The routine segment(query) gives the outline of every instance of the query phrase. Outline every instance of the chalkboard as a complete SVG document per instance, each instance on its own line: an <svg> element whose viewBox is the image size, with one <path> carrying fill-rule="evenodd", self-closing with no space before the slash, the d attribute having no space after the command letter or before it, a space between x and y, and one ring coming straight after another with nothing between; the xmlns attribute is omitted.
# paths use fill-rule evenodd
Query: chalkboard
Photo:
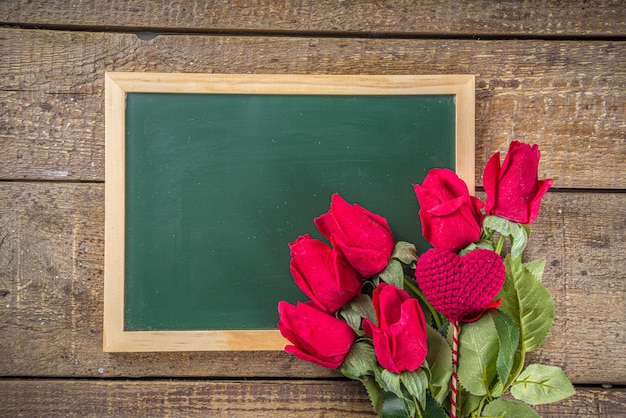
<svg viewBox="0 0 626 418"><path fill-rule="evenodd" d="M412 188L432 167L458 168L465 163L465 177L473 178L473 76L422 77L185 75L109 73L107 77L107 127L105 283L105 351L121 351L283 349L284 342L276 330L278 300L307 300L294 283L289 272L289 243L305 232L320 239L312 220L328 210L331 194L336 193L387 218L397 239L415 242L422 251L428 245L421 239L417 202ZM458 104L462 103L472 114L461 118Z"/></svg>

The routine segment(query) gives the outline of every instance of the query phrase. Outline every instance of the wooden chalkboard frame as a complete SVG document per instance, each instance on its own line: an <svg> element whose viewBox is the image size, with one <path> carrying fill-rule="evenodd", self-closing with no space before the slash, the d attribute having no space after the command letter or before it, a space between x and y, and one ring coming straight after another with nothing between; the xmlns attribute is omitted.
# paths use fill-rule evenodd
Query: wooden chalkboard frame
<svg viewBox="0 0 626 418"><path fill-rule="evenodd" d="M125 191L125 125L127 93L187 93L238 94L361 95L454 95L456 110L456 173L467 182L470 191L474 191L474 177L475 145L474 135L475 113L474 106L475 84L473 75L286 75L182 74L109 72L105 76L105 145L105 235L104 288L104 328L103 349L107 352L278 350L282 350L286 342L277 330L149 331L125 331L124 326Z"/></svg>

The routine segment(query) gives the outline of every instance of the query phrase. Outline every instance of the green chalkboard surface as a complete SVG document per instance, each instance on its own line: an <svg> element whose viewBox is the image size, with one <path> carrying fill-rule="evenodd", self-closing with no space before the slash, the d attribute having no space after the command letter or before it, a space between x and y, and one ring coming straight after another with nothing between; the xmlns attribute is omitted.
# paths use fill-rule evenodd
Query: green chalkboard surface
<svg viewBox="0 0 626 418"><path fill-rule="evenodd" d="M126 331L253 329L275 329L278 319L276 307L279 300L307 300L290 278L288 243L306 232L320 239L312 220L328 210L332 193L339 192L348 202L357 203L387 218L397 239L415 242L424 250L417 213L419 208L411 184L420 182L432 167L455 167L455 95L333 95L128 93L126 99L125 140L125 249L124 327Z"/></svg>

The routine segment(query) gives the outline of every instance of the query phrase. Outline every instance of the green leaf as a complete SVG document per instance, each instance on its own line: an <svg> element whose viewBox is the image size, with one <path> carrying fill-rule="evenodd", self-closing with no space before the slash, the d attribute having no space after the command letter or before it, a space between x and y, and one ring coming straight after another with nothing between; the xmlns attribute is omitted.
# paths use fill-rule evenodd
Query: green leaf
<svg viewBox="0 0 626 418"><path fill-rule="evenodd" d="M404 401L405 411L407 418L414 418L417 410L417 406L416 403L412 400L410 401L406 399Z"/></svg>
<svg viewBox="0 0 626 418"><path fill-rule="evenodd" d="M515 398L532 405L542 404L554 402L567 398L575 393L573 386L561 368L553 366L538 364L531 364L517 377L510 389L511 393Z"/></svg>
<svg viewBox="0 0 626 418"><path fill-rule="evenodd" d="M471 413L478 409L481 403L483 397L481 396L473 395L469 393L461 386L459 389L458 405L461 412L459 415L463 417L467 417L471 415Z"/></svg>
<svg viewBox="0 0 626 418"><path fill-rule="evenodd" d="M426 405L426 391L428 387L428 379L425 372L420 368L413 372L404 371L400 375L400 379L403 385L407 391L412 397L416 398L422 408Z"/></svg>
<svg viewBox="0 0 626 418"><path fill-rule="evenodd" d="M540 282L542 281L542 277L544 269L546 264L546 260L544 259L538 259L540 260L535 260L530 262L524 263L524 265L533 276Z"/></svg>
<svg viewBox="0 0 626 418"><path fill-rule="evenodd" d="M494 379L494 382L490 388L489 390L491 398L496 398L500 397L504 393L505 387L503 382L499 379Z"/></svg>
<svg viewBox="0 0 626 418"><path fill-rule="evenodd" d="M370 296L366 294L361 294L358 296L349 303L350 307L363 318L367 318L371 320L376 326L377 323L376 313Z"/></svg>
<svg viewBox="0 0 626 418"><path fill-rule="evenodd" d="M548 291L522 263L520 259L512 259L510 255L506 255L505 262L507 274L504 284L498 296L503 300L500 309L509 315L520 328L521 349L528 353L539 347L547 335L552 325L554 318L554 303Z"/></svg>
<svg viewBox="0 0 626 418"><path fill-rule="evenodd" d="M429 388L433 397L439 404L443 404L449 392L449 388L452 371L452 355L451 348L444 337L428 325L428 352L426 358L429 368L431 376L429 383Z"/></svg>
<svg viewBox="0 0 626 418"><path fill-rule="evenodd" d="M382 367L376 367L374 370L374 376L376 380L376 381L380 386L382 390L386 392L390 391L388 387L381 375Z"/></svg>
<svg viewBox="0 0 626 418"><path fill-rule="evenodd" d="M427 418L448 418L446 411L429 395L427 395L427 399L425 409L424 407L424 412L423 416Z"/></svg>
<svg viewBox="0 0 626 418"><path fill-rule="evenodd" d="M379 417L382 413L382 409L384 397L384 392L380 386L376 382L373 378L369 378L360 379L366 389L374 410Z"/></svg>
<svg viewBox="0 0 626 418"><path fill-rule="evenodd" d="M389 284L395 285L398 289L403 289L404 273L402 265L399 261L395 259L391 259L385 269L380 273L379 272L380 279Z"/></svg>
<svg viewBox="0 0 626 418"><path fill-rule="evenodd" d="M487 405L484 409L481 417L519 418L540 418L540 416L528 405L524 403L512 400L504 399L497 399Z"/></svg>
<svg viewBox="0 0 626 418"><path fill-rule="evenodd" d="M354 380L358 380L363 377L371 374L373 370L377 368L377 361L374 348L369 342L363 341L358 341L352 345L352 346L345 358L340 371L347 377Z"/></svg>
<svg viewBox="0 0 626 418"><path fill-rule="evenodd" d="M485 249L489 250L494 251L494 246L492 242L484 240L481 240L471 243L460 251L458 255L462 256L476 249Z"/></svg>
<svg viewBox="0 0 626 418"><path fill-rule="evenodd" d="M513 258L518 258L523 252L526 246L528 239L528 228L525 226L497 216L488 216L484 218L483 224L483 228L500 233L501 235L509 237L511 241L511 253Z"/></svg>
<svg viewBox="0 0 626 418"><path fill-rule="evenodd" d="M506 219L496 216L486 216L483 221L483 228L500 233L502 235L507 236L511 235L511 227L512 223Z"/></svg>
<svg viewBox="0 0 626 418"><path fill-rule="evenodd" d="M402 391L400 379L400 375L385 369L384 368L380 374L380 379L384 382L384 386L382 385L380 386L386 387L388 391L392 392L399 397L403 399L404 395Z"/></svg>
<svg viewBox="0 0 626 418"><path fill-rule="evenodd" d="M505 313L498 310L490 310L489 315L493 321L496 329L499 343L499 349L496 363L496 367L500 381L505 384L509 381L509 377L515 360L515 354L518 347L520 330L513 320Z"/></svg>
<svg viewBox="0 0 626 418"><path fill-rule="evenodd" d="M459 337L459 365L457 371L460 381L464 388L470 393L474 395L483 396L489 394L488 390L496 374L496 362L498 354L498 345L499 345L497 333L494 323L488 315L485 315L475 322L469 323L463 323Z"/></svg>
<svg viewBox="0 0 626 418"><path fill-rule="evenodd" d="M399 260L402 264L409 265L416 261L417 261L418 257L416 248L414 244L402 241L398 241L395 246L392 253L391 258Z"/></svg>
<svg viewBox="0 0 626 418"><path fill-rule="evenodd" d="M522 254L526 246L528 240L528 236L526 228L519 224L511 223L510 227L511 233L510 237L512 245L511 246L511 254L512 258L519 258Z"/></svg>
<svg viewBox="0 0 626 418"><path fill-rule="evenodd" d="M354 310L350 304L346 304L341 308L340 313L341 317L347 322L354 331L358 332L361 327L362 318L360 314Z"/></svg>
<svg viewBox="0 0 626 418"><path fill-rule="evenodd" d="M385 392L384 397L381 414L381 418L410 418L405 408L404 404L403 399L390 392Z"/></svg>

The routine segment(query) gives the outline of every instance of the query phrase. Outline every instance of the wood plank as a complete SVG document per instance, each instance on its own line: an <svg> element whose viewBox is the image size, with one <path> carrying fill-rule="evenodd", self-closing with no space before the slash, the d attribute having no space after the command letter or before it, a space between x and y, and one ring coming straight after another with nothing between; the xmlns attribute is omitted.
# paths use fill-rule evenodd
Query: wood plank
<svg viewBox="0 0 626 418"><path fill-rule="evenodd" d="M0 376L176 376L295 376L304 377L337 376L336 372L302 362L279 351L263 353L249 352L119 354L102 352L104 216L104 185L100 184L0 182L0 288L10 292L0 297L0 370Z"/></svg>
<svg viewBox="0 0 626 418"><path fill-rule="evenodd" d="M480 169L495 150L505 151L512 139L538 143L543 151L542 175L555 178L555 187L626 189L626 42L598 41L512 41L302 38L162 35L150 40L143 40L131 34L118 34L0 29L0 46L4 59L0 61L0 179L104 180L104 107L103 83L105 71L138 71L238 73L349 74L476 74L477 181L480 185Z"/></svg>
<svg viewBox="0 0 626 418"><path fill-rule="evenodd" d="M443 33L448 36L463 35L496 35L577 36L624 35L626 31L622 2L607 0L565 3L555 0L536 2L510 0L497 2L464 0L452 2L440 2L436 0L389 0L365 2L361 1L307 0L288 1L278 0L225 2L221 1L185 2L129 0L119 0L104 2L59 3L52 0L33 2L22 0L11 0L0 3L0 20L8 24L108 29L170 30L203 32L230 31L234 32L277 33L311 32L316 33L432 36Z"/></svg>
<svg viewBox="0 0 626 418"><path fill-rule="evenodd" d="M538 222L531 226L530 244L524 256L529 260L545 258L547 263L542 282L548 287L555 302L556 316L550 335L541 348L529 355L528 361L557 365L563 368L575 380L599 383L623 382L626 378L626 362L620 361L601 366L613 352L606 341L614 341L623 348L626 343L626 278L621 263L615 261L624 259L622 252L618 248L626 237L626 219L621 208L626 202L626 194L558 193L550 193L544 201ZM613 377L608 379L604 372L590 370L584 373L594 377L575 377L581 364L592 364L601 368L614 369Z"/></svg>
<svg viewBox="0 0 626 418"><path fill-rule="evenodd" d="M0 299L0 364L0 376L94 377L189 376L258 377L338 377L338 373L295 359L281 352L102 353L103 243L103 184L5 182L0 184L0 267L0 288L10 292ZM555 324L543 347L532 354L529 360L562 366L572 381L582 384L624 384L626 380L626 361L606 361L613 353L620 353L626 342L624 327L626 319L626 276L618 260L623 260L622 242L626 241L626 221L623 215L626 193L548 193L539 220L532 228L533 234L528 256L533 258L546 257L548 265L543 279L554 297L556 308Z"/></svg>
<svg viewBox="0 0 626 418"><path fill-rule="evenodd" d="M359 383L335 382L277 381L254 382L242 381L221 382L207 381L175 382L159 381L155 382L127 381L53 381L39 380L31 381L0 381L0 398L2 405L2 414L8 416L63 416L67 415L128 417L145 416L186 416L263 417L272 418L277 416L302 417L314 417L335 416L348 417L373 416L367 395Z"/></svg>
<svg viewBox="0 0 626 418"><path fill-rule="evenodd" d="M360 383L351 381L184 381L30 380L0 380L0 400L3 416L106 416L125 417L148 416L198 416L271 418L276 417L351 417L374 416L366 393ZM558 403L536 406L535 410L545 418L558 417L613 417L626 415L626 389L577 388L577 394Z"/></svg>

